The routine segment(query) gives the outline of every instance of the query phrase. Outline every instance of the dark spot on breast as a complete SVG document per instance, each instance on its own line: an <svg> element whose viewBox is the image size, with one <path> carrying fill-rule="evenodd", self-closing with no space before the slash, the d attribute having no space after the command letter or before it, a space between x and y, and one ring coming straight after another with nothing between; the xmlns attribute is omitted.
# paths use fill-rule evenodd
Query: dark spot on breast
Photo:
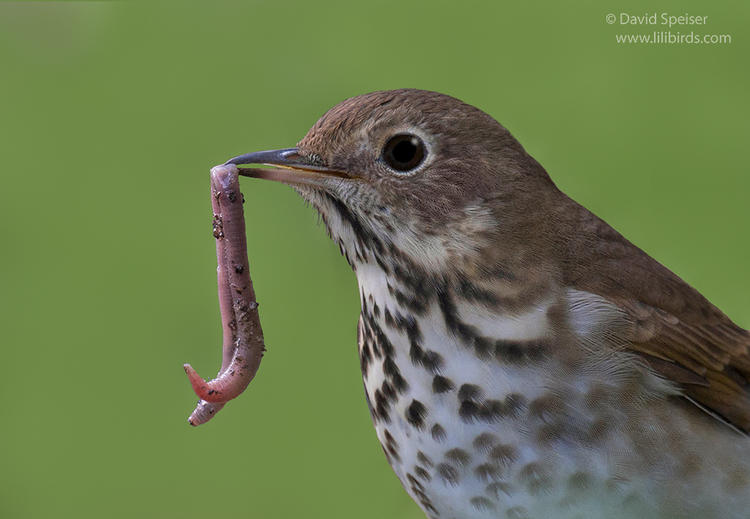
<svg viewBox="0 0 750 519"><path fill-rule="evenodd" d="M531 361L538 361L543 357L546 351L546 345L540 341L519 341L499 340L494 343L494 352L496 360L505 364L522 364Z"/></svg>
<svg viewBox="0 0 750 519"><path fill-rule="evenodd" d="M494 504L490 500L486 498L481 496L470 498L470 502L474 508L478 511L483 512L494 508Z"/></svg>
<svg viewBox="0 0 750 519"><path fill-rule="evenodd" d="M429 500L426 494L421 490L417 488L415 488L412 484L411 488L411 491L417 499L421 502L429 502Z"/></svg>
<svg viewBox="0 0 750 519"><path fill-rule="evenodd" d="M410 424L420 429L424 424L424 418L427 414L427 410L425 406L419 401L415 399L411 403L408 407L405 412L405 417Z"/></svg>
<svg viewBox="0 0 750 519"><path fill-rule="evenodd" d="M480 337L475 337L473 342L473 346L475 353L479 358L484 360L488 359L492 357L494 353L494 343L489 339L485 337Z"/></svg>
<svg viewBox="0 0 750 519"><path fill-rule="evenodd" d="M503 363L509 363L514 364L519 363L523 360L524 356L523 350L521 346L518 342L502 340L498 340L495 344L495 356L497 360Z"/></svg>
<svg viewBox="0 0 750 519"><path fill-rule="evenodd" d="M429 473L423 467L416 465L414 468L414 472L416 476L423 480L428 482L431 481L431 477Z"/></svg>
<svg viewBox="0 0 750 519"><path fill-rule="evenodd" d="M495 446L490 450L489 454L492 459L503 465L508 466L515 462L518 458L518 452L516 448L510 445L501 444Z"/></svg>
<svg viewBox="0 0 750 519"><path fill-rule="evenodd" d="M491 410L491 415L494 417L519 417L526 407L526 398L522 395L518 393L512 393L507 395L502 403L495 401L488 401L488 404Z"/></svg>
<svg viewBox="0 0 750 519"><path fill-rule="evenodd" d="M470 423L476 420L492 423L508 417L513 418L517 417L525 407L525 399L521 394L513 393L506 396L503 401L495 400L487 400L478 402L474 400L463 400L459 408L459 415L465 422ZM472 391L467 391L468 395Z"/></svg>
<svg viewBox="0 0 750 519"><path fill-rule="evenodd" d="M474 472L478 479L486 482L494 480L500 477L502 472L502 468L498 464L494 463L483 463L475 467Z"/></svg>
<svg viewBox="0 0 750 519"><path fill-rule="evenodd" d="M453 390L455 386L451 380L445 377L440 375L436 375L433 379L432 385L432 389L434 393L444 393Z"/></svg>
<svg viewBox="0 0 750 519"><path fill-rule="evenodd" d="M466 344L470 344L474 337L478 336L477 330L472 326L466 324L459 319L457 315L457 311L455 305L446 284L438 290L437 294L439 306L444 318L446 328L451 332L462 340Z"/></svg>
<svg viewBox="0 0 750 519"><path fill-rule="evenodd" d="M419 463L428 467L432 467L433 466L433 462L432 461L425 453L420 450L420 451L417 452L417 459Z"/></svg>
<svg viewBox="0 0 750 519"><path fill-rule="evenodd" d="M375 405L374 409L376 417L390 423L390 402L382 394L379 389L376 389L374 395Z"/></svg>
<svg viewBox="0 0 750 519"><path fill-rule="evenodd" d="M446 438L446 432L444 428L439 424L435 424L431 429L431 435L434 440L439 443L443 442Z"/></svg>
<svg viewBox="0 0 750 519"><path fill-rule="evenodd" d="M400 373L395 373L391 378L392 383L398 392L403 393L409 388L408 384L404 378L402 377Z"/></svg>
<svg viewBox="0 0 750 519"><path fill-rule="evenodd" d="M527 406L527 399L522 394L518 393L511 393L506 396L505 400L505 404L506 408L511 409L510 413L514 416L518 416Z"/></svg>
<svg viewBox="0 0 750 519"><path fill-rule="evenodd" d="M445 454L445 458L450 461L458 464L464 466L468 464L471 459L470 454L466 451L460 448L454 448L449 450Z"/></svg>
<svg viewBox="0 0 750 519"><path fill-rule="evenodd" d="M481 396L481 389L479 386L471 384L463 384L460 388L458 394L458 399L462 401L467 400L475 400Z"/></svg>
<svg viewBox="0 0 750 519"><path fill-rule="evenodd" d="M443 360L442 356L438 353L431 350L427 350L423 352L421 359L421 363L426 369L432 373L436 373L442 368L443 364Z"/></svg>
<svg viewBox="0 0 750 519"><path fill-rule="evenodd" d="M408 295L405 293L397 289L393 289L391 292L400 306L404 307L417 315L423 315L426 310L426 302L423 295L419 293L412 293Z"/></svg>
<svg viewBox="0 0 750 519"><path fill-rule="evenodd" d="M459 416L464 422L471 423L479 417L480 413L480 405L473 401L466 400L462 402L459 408Z"/></svg>
<svg viewBox="0 0 750 519"><path fill-rule="evenodd" d="M413 364L418 365L422 365L422 359L424 352L421 346L417 342L412 342L410 346L409 354L411 360Z"/></svg>
<svg viewBox="0 0 750 519"><path fill-rule="evenodd" d="M537 361L543 358L547 350L547 347L545 343L538 341L533 341L526 345L526 355L529 360L533 361Z"/></svg>
<svg viewBox="0 0 750 519"><path fill-rule="evenodd" d="M407 473L406 478L407 476L407 481L409 482L412 489L413 490L418 490L422 493L424 491L424 487L421 482L416 479L413 474Z"/></svg>
<svg viewBox="0 0 750 519"><path fill-rule="evenodd" d="M395 351L393 345L377 323L372 318L368 318L368 325L372 328L375 340L380 351L385 356L392 356Z"/></svg>
<svg viewBox="0 0 750 519"><path fill-rule="evenodd" d="M434 289L430 288L432 284L426 282L426 275L421 267L411 261L397 249L391 248L389 252L397 259L397 263L394 265L393 272L395 276L405 288L421 295L427 301L434 293Z"/></svg>
<svg viewBox="0 0 750 519"><path fill-rule="evenodd" d="M372 360L372 353L369 344L365 341L360 348L360 365L362 373L365 379L367 378L370 364Z"/></svg>
<svg viewBox="0 0 750 519"><path fill-rule="evenodd" d="M397 394L395 389L388 380L385 380L381 387L381 391L385 398L392 402L397 399Z"/></svg>
<svg viewBox="0 0 750 519"><path fill-rule="evenodd" d="M386 357L383 363L383 370L386 376L391 377L395 375L400 375L400 372L397 366L390 356Z"/></svg>
<svg viewBox="0 0 750 519"><path fill-rule="evenodd" d="M385 438L385 443L381 442L382 447L390 464L393 465L394 461L401 463L401 459L398 450L398 444L393 438L387 429L384 434Z"/></svg>
<svg viewBox="0 0 750 519"><path fill-rule="evenodd" d="M472 443L474 448L482 452L489 452L492 447L496 444L498 440L496 436L490 433L482 433L475 438Z"/></svg>
<svg viewBox="0 0 750 519"><path fill-rule="evenodd" d="M391 313L387 307L384 310L383 314L384 316L384 320L387 326L394 328L395 326L395 321Z"/></svg>
<svg viewBox="0 0 750 519"><path fill-rule="evenodd" d="M400 457L397 450L392 446L390 445L386 445L385 448L390 455L391 455L393 459L399 462L401 461Z"/></svg>
<svg viewBox="0 0 750 519"><path fill-rule="evenodd" d="M441 463L436 466L436 471L439 476L446 484L453 485L457 485L459 481L459 473L457 469L451 465L445 463Z"/></svg>
<svg viewBox="0 0 750 519"><path fill-rule="evenodd" d="M418 322L416 320L412 315L404 315L397 311L395 315L391 316L391 324L393 328L406 334L407 337L412 344L421 342L422 337ZM394 291L390 284L388 286L390 291Z"/></svg>
<svg viewBox="0 0 750 519"><path fill-rule="evenodd" d="M384 435L386 442L388 445L392 445L396 448L398 448L398 444L396 440L393 437L388 429L384 429Z"/></svg>
<svg viewBox="0 0 750 519"><path fill-rule="evenodd" d="M506 404L507 403L496 400L486 400L480 410L480 415L483 420L489 422L497 421L506 416L514 416L516 412L515 408Z"/></svg>

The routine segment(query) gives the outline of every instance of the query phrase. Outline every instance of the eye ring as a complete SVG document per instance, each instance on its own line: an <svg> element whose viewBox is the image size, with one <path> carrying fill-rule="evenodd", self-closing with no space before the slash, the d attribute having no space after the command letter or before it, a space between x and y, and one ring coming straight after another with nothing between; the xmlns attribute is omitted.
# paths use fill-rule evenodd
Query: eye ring
<svg viewBox="0 0 750 519"><path fill-rule="evenodd" d="M404 173L413 170L423 163L426 156L426 148L424 142L417 136L412 134L403 133L392 136L386 143L382 152L382 159L390 168L398 172Z"/></svg>

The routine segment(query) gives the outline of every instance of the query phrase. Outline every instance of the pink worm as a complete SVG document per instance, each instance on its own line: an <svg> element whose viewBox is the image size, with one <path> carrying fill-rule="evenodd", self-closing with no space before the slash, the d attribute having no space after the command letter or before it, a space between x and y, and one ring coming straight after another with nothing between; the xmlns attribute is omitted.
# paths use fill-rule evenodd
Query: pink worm
<svg viewBox="0 0 750 519"><path fill-rule="evenodd" d="M201 399L188 420L189 424L196 426L208 421L230 400L236 397L244 391L257 372L265 347L252 284L249 274L244 218L242 205L244 201L239 189L238 170L235 165L221 165L211 169L211 196L213 212L213 234L216 239L218 292L223 332L223 353L221 369L215 379L206 382L188 363L183 366L195 392Z"/></svg>

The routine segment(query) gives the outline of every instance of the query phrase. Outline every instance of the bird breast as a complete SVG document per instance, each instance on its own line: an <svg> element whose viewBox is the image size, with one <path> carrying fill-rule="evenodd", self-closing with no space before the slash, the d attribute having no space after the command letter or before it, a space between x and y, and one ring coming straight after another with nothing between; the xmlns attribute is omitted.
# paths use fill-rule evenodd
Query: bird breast
<svg viewBox="0 0 750 519"><path fill-rule="evenodd" d="M605 513L610 517L651 517L650 513L662 512L663 496L672 490L656 489L652 482L654 470L664 479L678 481L692 457L660 454L668 435L665 428L653 423L632 425L627 405L645 397L632 389L638 383L629 379L615 382L606 373L584 372L554 354L557 343L549 322L550 306L560 302L548 299L513 313L493 312L446 289L415 291L415 281L387 273L378 264L366 263L357 266L362 309L358 327L358 347L367 400L379 439L388 460L404 487L429 517L458 517L462 518L548 516L560 517L560 506L572 512ZM657 397L651 407L641 402L638 409L679 423L679 417L669 416ZM641 432L621 434L628 429Z"/></svg>

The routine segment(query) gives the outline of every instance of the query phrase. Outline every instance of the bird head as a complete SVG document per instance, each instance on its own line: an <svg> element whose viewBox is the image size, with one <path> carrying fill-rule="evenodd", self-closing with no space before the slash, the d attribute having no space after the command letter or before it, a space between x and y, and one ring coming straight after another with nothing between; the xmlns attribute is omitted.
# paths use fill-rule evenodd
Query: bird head
<svg viewBox="0 0 750 519"><path fill-rule="evenodd" d="M348 99L333 107L319 119L295 148L251 153L229 160L231 164L267 164L278 168L244 170L246 175L279 181L291 185L319 211L333 239L340 244L351 264L356 258L365 258L377 248L398 251L425 270L434 270L481 249L482 243L502 222L502 207L507 206L515 212L531 203L518 203L551 183L546 173L505 128L484 112L447 95L421 90L404 89L371 93Z"/></svg>

